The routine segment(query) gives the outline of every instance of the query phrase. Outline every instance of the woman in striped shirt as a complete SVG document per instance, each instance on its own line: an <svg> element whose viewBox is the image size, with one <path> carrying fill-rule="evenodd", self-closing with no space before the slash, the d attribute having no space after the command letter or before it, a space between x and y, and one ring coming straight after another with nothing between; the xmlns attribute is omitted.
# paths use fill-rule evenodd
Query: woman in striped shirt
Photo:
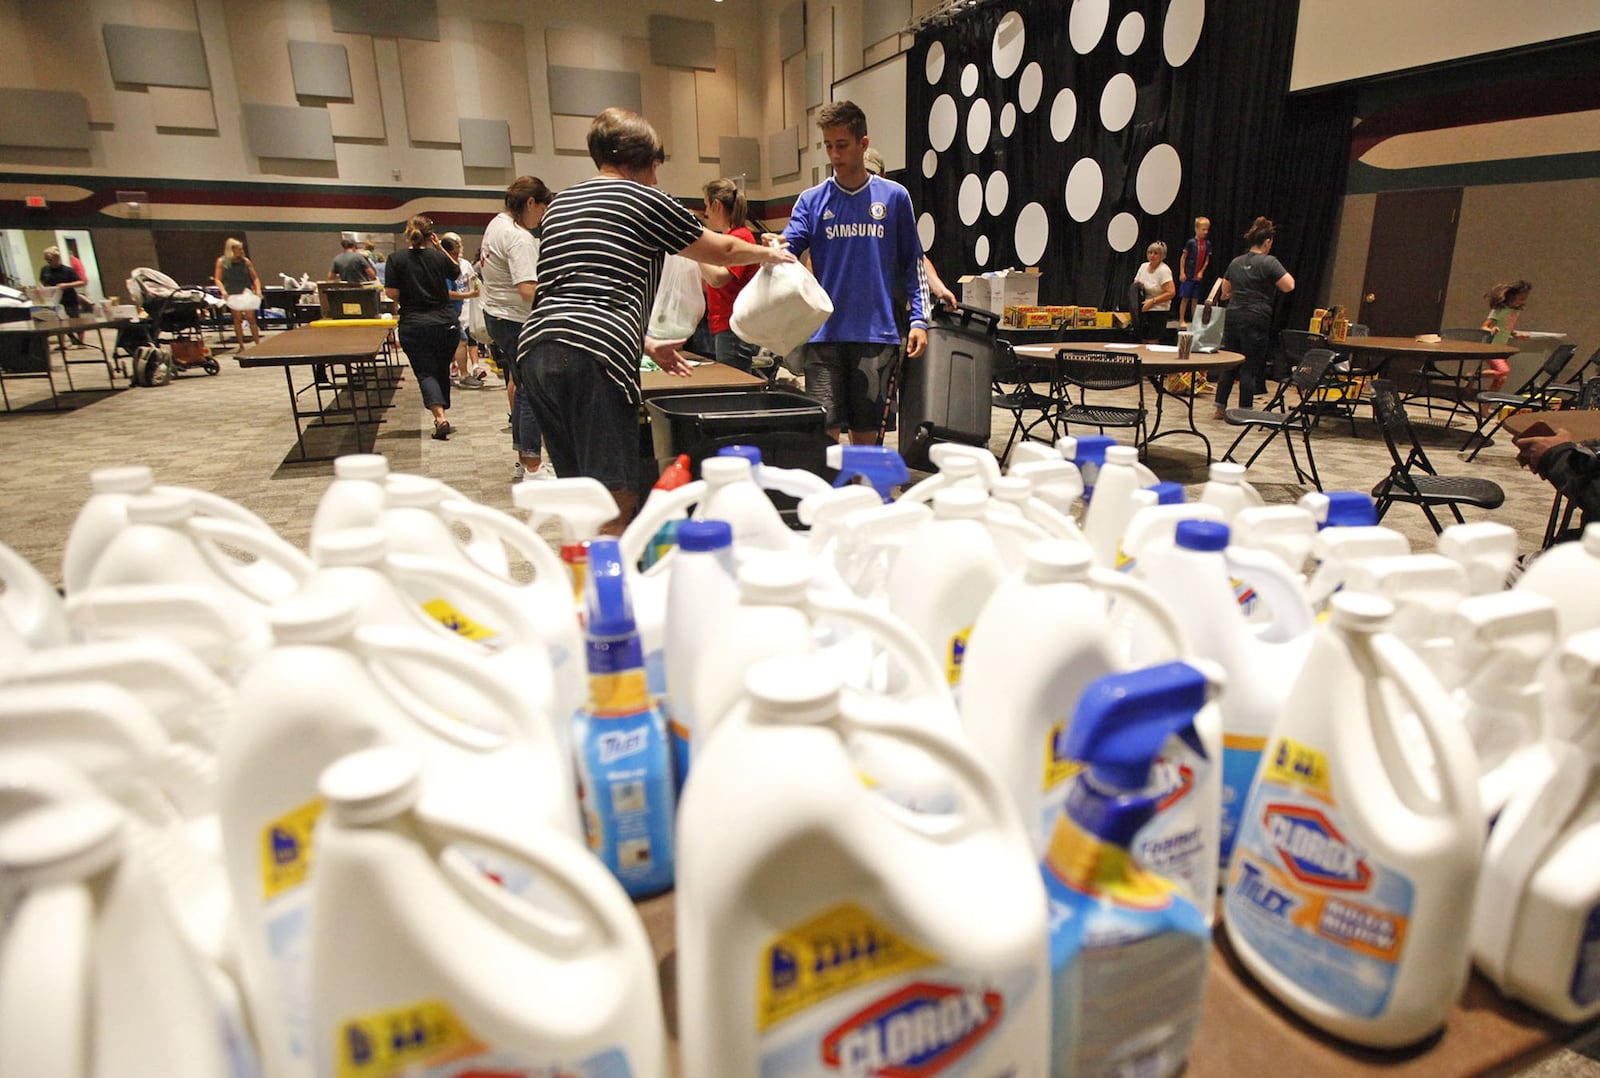
<svg viewBox="0 0 1600 1078"><path fill-rule="evenodd" d="M543 222L538 287L533 308L519 338L518 389L539 420L550 458L559 477L589 476L610 489L621 513L601 531L618 535L637 509L639 478L637 426L641 394L639 368L641 349L668 373L687 377L690 370L678 350L684 341L657 341L644 334L666 253L676 253L701 263L723 266L793 262L795 257L784 249L761 246L707 230L692 212L655 187L657 166L666 158L660 139L648 121L627 110L611 107L595 118L588 133L588 148L599 174L556 195Z"/></svg>

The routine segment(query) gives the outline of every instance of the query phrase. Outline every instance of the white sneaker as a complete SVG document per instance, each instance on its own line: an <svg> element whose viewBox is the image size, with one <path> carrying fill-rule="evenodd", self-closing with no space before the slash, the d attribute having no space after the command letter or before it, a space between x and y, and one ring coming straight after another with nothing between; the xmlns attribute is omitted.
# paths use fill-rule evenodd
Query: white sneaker
<svg viewBox="0 0 1600 1078"><path fill-rule="evenodd" d="M463 376L465 377L454 378L454 383L457 387L467 389L477 389L482 388L483 382L481 378L474 375Z"/></svg>
<svg viewBox="0 0 1600 1078"><path fill-rule="evenodd" d="M557 475L552 465L545 459L536 471L526 474L525 478L539 481L556 479Z"/></svg>
<svg viewBox="0 0 1600 1078"><path fill-rule="evenodd" d="M526 467L520 459L515 462L512 483L519 483L523 481L526 475Z"/></svg>

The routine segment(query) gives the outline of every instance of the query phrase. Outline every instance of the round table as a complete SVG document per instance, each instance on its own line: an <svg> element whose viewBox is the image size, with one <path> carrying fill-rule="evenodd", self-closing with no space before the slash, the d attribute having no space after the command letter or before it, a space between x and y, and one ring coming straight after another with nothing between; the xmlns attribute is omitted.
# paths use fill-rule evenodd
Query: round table
<svg viewBox="0 0 1600 1078"><path fill-rule="evenodd" d="M1508 358L1520 351L1520 347L1512 344L1489 344L1473 341L1443 340L1436 343L1428 343L1407 337L1349 337L1342 341L1328 343L1327 347L1337 352L1342 352L1364 357L1376 357L1375 365L1369 368L1375 375L1381 375L1385 366L1395 359L1414 360L1418 362L1443 361L1482 361Z"/></svg>
<svg viewBox="0 0 1600 1078"><path fill-rule="evenodd" d="M1201 370L1219 370L1237 367L1245 361L1243 354L1231 351L1193 352L1181 359L1175 347L1145 344L1133 345L1111 342L1074 342L1068 345L1014 345L1014 353L1022 359L1047 360L1076 353L1093 352L1137 358L1143 374L1149 377L1156 391L1156 416L1140 449L1141 456L1150 443L1167 436L1188 435L1199 438L1205 446L1208 466L1213 457L1210 439L1196 427L1194 416L1194 395L1171 394L1165 387L1166 375ZM1164 401L1169 396L1183 402L1186 425L1163 431Z"/></svg>

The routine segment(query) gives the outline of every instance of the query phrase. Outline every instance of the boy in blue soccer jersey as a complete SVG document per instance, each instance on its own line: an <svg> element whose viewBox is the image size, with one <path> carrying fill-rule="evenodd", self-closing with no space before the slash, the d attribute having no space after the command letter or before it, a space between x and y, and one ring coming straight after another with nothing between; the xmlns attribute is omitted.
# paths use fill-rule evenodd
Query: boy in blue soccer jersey
<svg viewBox="0 0 1600 1078"><path fill-rule="evenodd" d="M826 406L830 434L837 438L841 431L859 432L862 441L876 437L900 343L894 307L897 282L911 303L911 327L906 343L907 356L915 358L925 350L928 301L922 251L908 192L902 185L869 173L864 162L868 141L866 116L854 102L842 101L823 106L818 120L833 173L831 178L799 195L782 238L796 255L810 251L813 272L834 303L834 313L803 348L807 392Z"/></svg>

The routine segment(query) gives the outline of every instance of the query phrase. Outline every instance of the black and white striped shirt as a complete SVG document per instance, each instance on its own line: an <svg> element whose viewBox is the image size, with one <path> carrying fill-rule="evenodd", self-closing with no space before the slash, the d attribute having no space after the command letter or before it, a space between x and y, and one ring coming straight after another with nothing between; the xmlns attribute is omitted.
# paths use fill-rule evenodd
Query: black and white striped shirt
<svg viewBox="0 0 1600 1078"><path fill-rule="evenodd" d="M532 312L519 337L519 357L540 341L557 341L585 349L603 363L607 375L635 405L641 401L639 366L645 331L666 254L679 252L702 236L703 226L691 212L658 189L624 179L597 177L562 191L552 202L542 225L538 285Z"/></svg>

